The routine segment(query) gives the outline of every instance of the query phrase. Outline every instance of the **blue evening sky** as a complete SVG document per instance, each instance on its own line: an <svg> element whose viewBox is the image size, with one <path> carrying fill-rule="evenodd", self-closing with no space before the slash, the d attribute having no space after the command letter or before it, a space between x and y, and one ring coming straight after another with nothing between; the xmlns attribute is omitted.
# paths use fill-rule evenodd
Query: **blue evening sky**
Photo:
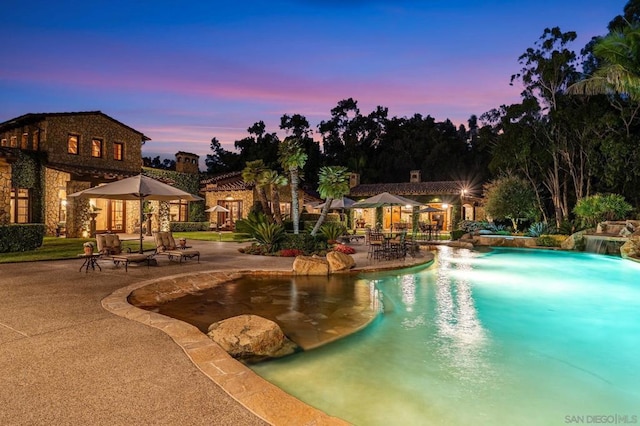
<svg viewBox="0 0 640 426"><path fill-rule="evenodd" d="M0 122L31 112L59 112L100 110L152 138L143 148L143 155L171 158L180 150L207 156L212 136L218 138L226 149L233 149L233 142L248 135L246 129L261 119L267 124L267 131L285 135L277 128L282 114L303 114L314 128L322 120L330 119L330 111L341 99L356 98L363 115L373 111L377 105L388 107L390 116L432 115L438 121L448 120L465 125L469 117L518 100L521 87L509 85L510 76L520 70L517 58L537 41L546 27L559 26L562 31L577 31L579 40L571 47L577 52L594 36L606 34L608 21L622 12L627 0L460 0L386 1L344 0L197 2L115 0L105 1L24 1L3 2L0 8Z"/></svg>

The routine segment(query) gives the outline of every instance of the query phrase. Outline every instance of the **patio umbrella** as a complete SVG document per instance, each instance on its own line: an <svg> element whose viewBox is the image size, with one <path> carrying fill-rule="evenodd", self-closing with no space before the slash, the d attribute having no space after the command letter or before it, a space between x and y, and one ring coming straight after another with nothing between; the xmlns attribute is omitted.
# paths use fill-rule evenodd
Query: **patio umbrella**
<svg viewBox="0 0 640 426"><path fill-rule="evenodd" d="M396 195L391 194L387 192L383 192L383 193L373 196L361 201L354 203L350 208L373 208L385 206L403 206L407 205L412 206L418 206L422 204L418 202L407 198Z"/></svg>
<svg viewBox="0 0 640 426"><path fill-rule="evenodd" d="M427 208L421 209L420 208L419 213L428 213L439 212L443 212L444 210L439 209L429 206L425 207Z"/></svg>
<svg viewBox="0 0 640 426"><path fill-rule="evenodd" d="M215 205L215 206L205 210L205 212L218 213L225 213L229 212L229 210L219 205Z"/></svg>
<svg viewBox="0 0 640 426"><path fill-rule="evenodd" d="M428 206L427 207L419 210L418 212L421 213L428 213L429 223L430 225L432 220L431 218L431 214L435 212L441 212L445 211L434 207Z"/></svg>
<svg viewBox="0 0 640 426"><path fill-rule="evenodd" d="M143 239L142 224L144 219L143 214L143 209L144 201L150 200L167 201L179 200L194 201L202 200L202 198L191 194L169 185L144 175L140 174L135 176L88 189L68 195L68 197L95 198L126 200L139 200L140 204L140 247L139 252L143 253Z"/></svg>
<svg viewBox="0 0 640 426"><path fill-rule="evenodd" d="M355 202L355 201L347 197L343 197L341 198L332 200L331 204L330 209L334 210L339 209L351 208L351 207ZM323 209L326 203L322 203L314 207L314 208L319 209Z"/></svg>

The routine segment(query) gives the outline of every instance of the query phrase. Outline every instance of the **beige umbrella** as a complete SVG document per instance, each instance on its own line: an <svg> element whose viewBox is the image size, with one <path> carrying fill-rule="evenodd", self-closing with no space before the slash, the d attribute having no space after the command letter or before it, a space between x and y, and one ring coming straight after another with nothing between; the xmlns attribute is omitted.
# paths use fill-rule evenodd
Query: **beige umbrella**
<svg viewBox="0 0 640 426"><path fill-rule="evenodd" d="M149 200L170 201L177 200L196 201L203 200L201 197L191 194L169 185L144 175L140 174L135 176L88 189L68 195L68 197L95 198L126 200L139 200L140 204L140 224L144 222L143 211L143 207L144 201ZM140 247L139 252L143 253L143 237L142 226L140 226Z"/></svg>
<svg viewBox="0 0 640 426"><path fill-rule="evenodd" d="M387 192L383 192L383 193L373 196L361 201L357 202L350 207L353 208L372 208L386 206L406 206L404 205L413 206L419 206L422 204L413 200L396 195L391 194Z"/></svg>
<svg viewBox="0 0 640 426"><path fill-rule="evenodd" d="M205 212L218 213L225 213L229 212L229 210L220 205L217 205L205 210Z"/></svg>

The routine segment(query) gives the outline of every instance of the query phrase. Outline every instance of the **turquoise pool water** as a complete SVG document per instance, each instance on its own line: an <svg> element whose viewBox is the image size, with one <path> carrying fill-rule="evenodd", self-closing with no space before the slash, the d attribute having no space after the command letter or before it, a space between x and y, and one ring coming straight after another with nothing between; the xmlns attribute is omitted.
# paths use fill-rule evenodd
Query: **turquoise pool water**
<svg viewBox="0 0 640 426"><path fill-rule="evenodd" d="M614 257L529 250L501 249L485 254L443 247L433 268L415 273L378 275L373 281L383 294L384 314L364 331L321 348L252 367L258 374L309 404L357 425L498 425L538 425L604 423L640 423L640 265Z"/></svg>

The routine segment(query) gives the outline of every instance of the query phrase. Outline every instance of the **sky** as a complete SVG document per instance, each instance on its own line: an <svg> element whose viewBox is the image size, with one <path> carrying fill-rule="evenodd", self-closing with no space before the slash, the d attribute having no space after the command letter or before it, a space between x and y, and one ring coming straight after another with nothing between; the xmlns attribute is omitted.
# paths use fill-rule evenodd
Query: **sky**
<svg viewBox="0 0 640 426"><path fill-rule="evenodd" d="M278 127L283 114L304 114L315 131L319 122L330 119L330 112L341 99L354 98L362 114L368 114L379 105L389 108L389 117L410 117L417 113L442 121L449 119L457 125L494 108L518 101L522 87L510 85L510 77L521 69L517 58L536 43L546 27L578 32L578 40L569 47L578 52L594 36L606 35L608 22L623 11L626 0L399 0L214 1L124 0L96 1L78 0L68 1L13 0L0 4L0 122L28 113L90 111L99 110L152 138L143 147L143 156L175 159L177 150L199 154L202 170L214 136L225 149L233 150L233 142L248 136L247 128L262 119L268 132L286 136Z"/></svg>

